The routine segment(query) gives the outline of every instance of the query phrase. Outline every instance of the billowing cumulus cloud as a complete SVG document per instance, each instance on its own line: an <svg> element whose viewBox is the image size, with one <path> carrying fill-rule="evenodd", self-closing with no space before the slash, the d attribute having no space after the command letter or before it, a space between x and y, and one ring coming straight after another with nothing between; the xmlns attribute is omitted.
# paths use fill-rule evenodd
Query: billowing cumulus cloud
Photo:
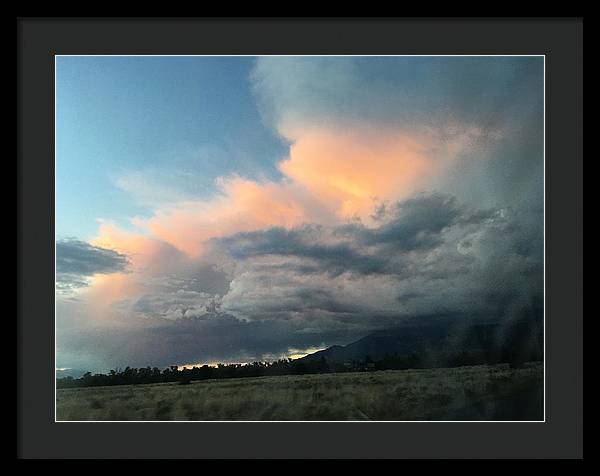
<svg viewBox="0 0 600 476"><path fill-rule="evenodd" d="M350 342L376 329L391 327L408 318L447 316L508 319L541 312L543 291L543 70L540 58L297 58L259 57L249 81L265 124L288 143L288 151L276 165L279 177L225 173L215 181L216 193L209 196L193 192L193 177L186 177L186 190L175 187L158 194L140 173L116 180L122 188L137 193L153 211L149 216L131 218L136 231L126 231L105 220L91 243L70 241L61 244L62 261L57 266L58 280L74 290L80 302L61 303L57 340L61 366L105 368L116 365L163 365L215 361L240 361L295 354L300 350ZM161 171L152 171L152 183L160 181Z"/></svg>

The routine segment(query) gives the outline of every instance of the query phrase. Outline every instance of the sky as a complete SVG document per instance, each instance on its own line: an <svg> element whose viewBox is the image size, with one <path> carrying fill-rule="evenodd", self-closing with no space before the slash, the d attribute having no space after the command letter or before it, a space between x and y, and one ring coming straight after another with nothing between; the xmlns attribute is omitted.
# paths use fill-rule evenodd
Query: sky
<svg viewBox="0 0 600 476"><path fill-rule="evenodd" d="M515 319L543 309L543 57L94 57L58 56L56 60L56 367L102 371L124 366L159 366L262 360L299 356L335 344L346 344L379 329L391 328L410 318Z"/></svg>

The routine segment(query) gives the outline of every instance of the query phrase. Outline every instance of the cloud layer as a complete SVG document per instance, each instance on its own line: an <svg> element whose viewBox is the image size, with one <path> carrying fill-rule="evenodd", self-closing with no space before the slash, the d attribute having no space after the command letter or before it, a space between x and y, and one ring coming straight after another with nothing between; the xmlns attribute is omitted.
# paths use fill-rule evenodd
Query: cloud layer
<svg viewBox="0 0 600 476"><path fill-rule="evenodd" d="M524 222L517 212L507 209L475 210L462 206L452 197L435 194L417 196L379 211L379 226L368 227L360 223L337 226L305 226L289 230L277 228L251 233L242 233L218 240L217 246L227 250L239 268L222 303L224 310L252 319L313 319L316 327L346 325L370 327L391 325L395 319L440 313L460 313L498 317L510 313L508 303L521 299L529 305L540 298L541 248L534 239L541 230Z"/></svg>
<svg viewBox="0 0 600 476"><path fill-rule="evenodd" d="M271 58L259 58L250 81L265 123L290 144L288 152L276 165L280 177L266 179L228 174L216 180L217 193L208 197L185 193L154 194L141 174L116 181L154 208L150 217L133 217L134 232L104 221L92 243L70 240L57 243L57 271L59 290L74 293L81 302L60 302L58 343L60 366L105 368L115 365L165 365L217 360L242 361L290 354L305 349L349 342L379 328L392 327L406 318L457 316L466 319L490 318L507 319L541 312L543 296L543 67L539 58Z"/></svg>

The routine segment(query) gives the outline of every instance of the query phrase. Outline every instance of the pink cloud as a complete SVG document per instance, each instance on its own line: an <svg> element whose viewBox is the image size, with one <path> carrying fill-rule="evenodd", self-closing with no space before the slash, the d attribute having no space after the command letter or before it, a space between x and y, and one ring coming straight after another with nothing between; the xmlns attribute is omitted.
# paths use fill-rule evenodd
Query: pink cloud
<svg viewBox="0 0 600 476"><path fill-rule="evenodd" d="M403 130L384 130L356 126L347 128L313 129L308 128L297 132L288 157L278 165L285 178L278 182L268 181L262 182L245 179L238 176L219 178L218 183L220 194L208 200L191 200L157 209L150 219L137 219L133 222L156 240L167 243L193 257L197 257L203 254L207 240L240 232L251 231L272 226L291 227L307 222L326 223L357 218L368 221L374 207L378 202L402 199L424 185L447 163L448 154L441 154L439 140L432 134L411 135ZM152 246L152 239L130 236L105 227L101 229L96 243L119 249L131 248L139 252ZM442 145L455 156L461 145L457 140Z"/></svg>

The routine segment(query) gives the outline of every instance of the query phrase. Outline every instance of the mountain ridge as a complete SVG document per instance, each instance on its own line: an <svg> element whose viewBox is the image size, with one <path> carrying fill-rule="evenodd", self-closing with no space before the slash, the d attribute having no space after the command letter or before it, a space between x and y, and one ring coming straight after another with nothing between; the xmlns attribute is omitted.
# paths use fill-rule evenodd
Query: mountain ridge
<svg viewBox="0 0 600 476"><path fill-rule="evenodd" d="M424 367L432 367L450 365L465 361L476 363L491 363L536 360L543 359L543 343L542 326L535 319L527 318L507 322L474 320L464 321L454 319L420 323L416 320L397 327L378 330L346 345L335 345L300 358L307 363L322 359L331 363L346 363L360 361L379 361L394 356L412 360Z"/></svg>

